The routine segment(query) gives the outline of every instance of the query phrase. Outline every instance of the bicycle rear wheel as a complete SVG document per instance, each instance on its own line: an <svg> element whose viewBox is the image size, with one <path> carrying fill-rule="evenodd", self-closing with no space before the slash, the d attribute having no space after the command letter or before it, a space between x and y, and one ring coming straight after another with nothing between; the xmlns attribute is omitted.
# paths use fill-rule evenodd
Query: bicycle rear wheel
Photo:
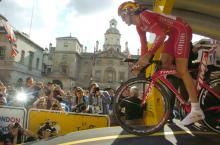
<svg viewBox="0 0 220 145"><path fill-rule="evenodd" d="M146 95L146 91L149 86L150 82L144 78L135 78L129 80L125 83L120 86L120 87L116 92L114 103L114 109L113 107L114 114L118 122L123 129L130 133L138 135L144 135L153 133L161 129L166 122L169 117L170 113L170 109L169 100L167 95L162 86L157 83L154 86L152 91L155 91L154 96L151 95L147 96L146 103L143 105L141 105L141 99L142 101L144 95ZM135 93L133 92L132 94L133 88L135 88Z"/></svg>
<svg viewBox="0 0 220 145"><path fill-rule="evenodd" d="M203 120L204 124L212 130L216 132L220 133L220 98L219 98L216 96L215 96L210 92L204 88L200 91L199 98L199 100L201 108L203 111L205 115L205 119ZM213 80L212 80L208 83L209 87L217 93L220 94L220 79L215 79Z"/></svg>

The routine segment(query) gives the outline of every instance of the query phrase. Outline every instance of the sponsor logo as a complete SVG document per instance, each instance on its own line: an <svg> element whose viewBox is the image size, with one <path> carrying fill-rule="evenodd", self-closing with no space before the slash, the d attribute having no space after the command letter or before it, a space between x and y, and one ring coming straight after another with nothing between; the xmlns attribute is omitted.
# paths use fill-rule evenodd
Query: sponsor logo
<svg viewBox="0 0 220 145"><path fill-rule="evenodd" d="M160 16L159 19L159 21L165 24L169 25L169 26L174 24L174 19L170 19L166 17Z"/></svg>
<svg viewBox="0 0 220 145"><path fill-rule="evenodd" d="M199 75L197 80L198 82L197 86L197 90L200 90L201 88L201 86L199 84L203 83L204 75L206 71L207 62L208 60L208 52L203 52L202 56L202 60L200 61L202 61L200 67Z"/></svg>
<svg viewBox="0 0 220 145"><path fill-rule="evenodd" d="M179 42L177 46L177 54L180 55L183 53L183 49L184 45L186 42L184 41L186 41L185 37L186 39L186 34L185 33L181 33L179 38Z"/></svg>

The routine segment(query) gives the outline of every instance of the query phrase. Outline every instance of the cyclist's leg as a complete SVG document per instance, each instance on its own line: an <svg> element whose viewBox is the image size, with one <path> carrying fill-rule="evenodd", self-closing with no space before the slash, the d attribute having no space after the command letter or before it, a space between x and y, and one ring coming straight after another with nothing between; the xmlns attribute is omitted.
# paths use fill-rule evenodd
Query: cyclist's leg
<svg viewBox="0 0 220 145"><path fill-rule="evenodd" d="M161 59L163 66L164 64L169 65L173 65L173 58L174 60L173 56L172 56L169 54L165 52L162 52L160 56L160 61Z"/></svg>
<svg viewBox="0 0 220 145"><path fill-rule="evenodd" d="M174 66L174 52L172 48L173 48L173 42L175 38L174 37L170 37L164 44L164 48L163 51L160 56L161 56L160 59L163 65L163 68L168 69L170 68L173 69L172 67ZM173 110L175 105L175 99L176 99L174 94L170 96L170 109L171 113L170 117L168 121L168 123L171 123L173 118L174 118ZM178 78L177 78L174 76L167 76L167 78L173 85L176 89L178 89L178 85L179 83Z"/></svg>
<svg viewBox="0 0 220 145"><path fill-rule="evenodd" d="M196 88L193 82L193 80L188 70L188 59L184 58L176 58L176 69L179 76L183 81L185 86L187 90L187 92L191 92L189 93L190 101L193 103L199 102L198 101Z"/></svg>
<svg viewBox="0 0 220 145"><path fill-rule="evenodd" d="M204 115L202 111L198 102L197 95L197 91L192 78L188 70L188 63L190 43L192 36L192 32L190 27L186 26L187 27L180 28L176 34L175 40L173 44L174 44L175 59L176 65L176 69L179 76L183 81L187 91L188 92L191 103L191 112L183 119L182 124L187 125L191 124L199 120L200 120L204 119Z"/></svg>
<svg viewBox="0 0 220 145"><path fill-rule="evenodd" d="M189 72L187 67L188 61L187 59L183 58L177 58L176 61L176 68L179 76L183 81L189 95L191 103L191 112L182 120L182 124L184 125L188 125L200 120L204 119L204 115L202 111L198 102L197 95L196 87L195 86L193 82L193 80Z"/></svg>

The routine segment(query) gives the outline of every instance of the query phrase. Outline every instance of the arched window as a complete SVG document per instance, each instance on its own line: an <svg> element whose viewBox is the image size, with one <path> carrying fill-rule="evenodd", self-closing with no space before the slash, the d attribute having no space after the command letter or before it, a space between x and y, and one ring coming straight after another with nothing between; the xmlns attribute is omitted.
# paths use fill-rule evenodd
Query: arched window
<svg viewBox="0 0 220 145"><path fill-rule="evenodd" d="M114 68L110 67L108 68L106 68L104 72L104 82L110 83L115 81L116 79L116 72Z"/></svg>

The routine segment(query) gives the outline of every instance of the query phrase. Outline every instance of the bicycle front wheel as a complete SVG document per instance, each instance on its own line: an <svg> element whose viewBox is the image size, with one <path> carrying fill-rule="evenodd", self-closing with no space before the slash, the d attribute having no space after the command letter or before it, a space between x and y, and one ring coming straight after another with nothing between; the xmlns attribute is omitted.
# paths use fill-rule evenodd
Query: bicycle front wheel
<svg viewBox="0 0 220 145"><path fill-rule="evenodd" d="M204 124L212 130L216 132L220 133L220 98L219 98L204 88L200 91L199 98L199 100L201 108L203 111L205 115L205 119L203 120ZM215 80L211 80L208 84L209 86L215 93L220 94L220 79L213 79Z"/></svg>
<svg viewBox="0 0 220 145"><path fill-rule="evenodd" d="M147 97L145 105L141 105L141 102L144 96L146 96L146 90L148 89L150 82L144 78L135 78L129 80L125 83L121 85L119 89L116 92L114 103L114 109L113 107L114 114L118 122L123 129L130 133L138 135L143 135L150 134L156 132L161 129L166 122L169 117L170 113L170 109L168 96L167 96L166 92L160 84L156 83Z"/></svg>

